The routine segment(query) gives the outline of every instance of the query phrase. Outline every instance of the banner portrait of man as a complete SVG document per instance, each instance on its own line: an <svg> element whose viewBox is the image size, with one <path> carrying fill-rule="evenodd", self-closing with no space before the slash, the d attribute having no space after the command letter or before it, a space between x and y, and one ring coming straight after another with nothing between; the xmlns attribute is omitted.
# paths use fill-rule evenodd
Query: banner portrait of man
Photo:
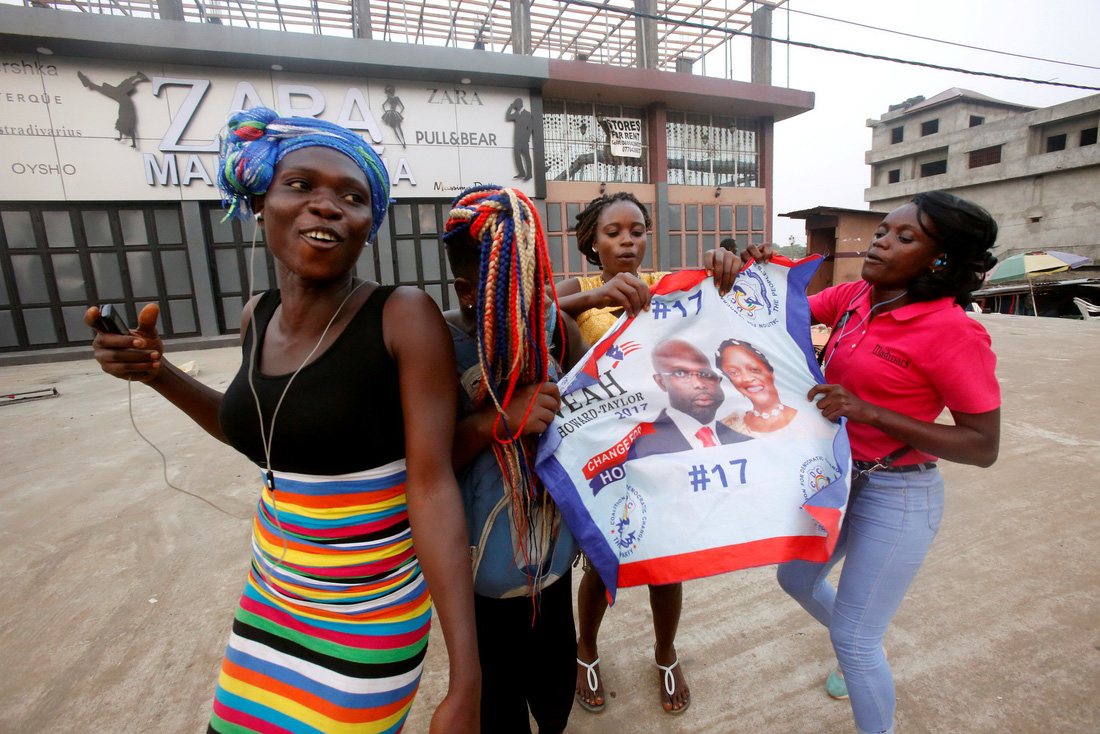
<svg viewBox="0 0 1100 734"><path fill-rule="evenodd" d="M815 256L795 263L780 257L764 265L754 263L739 274L732 290L723 298L704 271L683 271L666 277L655 286L649 309L632 318L622 317L561 382L562 408L542 438L536 469L614 600L617 587L669 583L794 559L825 560L835 545L847 498L850 457L844 426L828 421L805 397L811 387L823 380L810 341L809 310L804 288L821 260Z"/></svg>

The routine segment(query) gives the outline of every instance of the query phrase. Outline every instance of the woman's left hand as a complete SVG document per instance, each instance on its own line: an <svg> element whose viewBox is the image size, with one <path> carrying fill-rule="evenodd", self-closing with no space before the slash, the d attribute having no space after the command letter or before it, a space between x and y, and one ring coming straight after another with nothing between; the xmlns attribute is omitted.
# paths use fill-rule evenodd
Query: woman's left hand
<svg viewBox="0 0 1100 734"><path fill-rule="evenodd" d="M817 384L808 392L807 399L813 403L816 397L821 396L816 404L826 418L834 422L842 416L850 420L861 423L872 423L876 406L856 397L839 384Z"/></svg>
<svg viewBox="0 0 1100 734"><path fill-rule="evenodd" d="M724 296L731 290L737 275L742 267L742 262L738 255L719 247L704 253L704 267L708 272L713 274L715 286L718 288L720 295Z"/></svg>

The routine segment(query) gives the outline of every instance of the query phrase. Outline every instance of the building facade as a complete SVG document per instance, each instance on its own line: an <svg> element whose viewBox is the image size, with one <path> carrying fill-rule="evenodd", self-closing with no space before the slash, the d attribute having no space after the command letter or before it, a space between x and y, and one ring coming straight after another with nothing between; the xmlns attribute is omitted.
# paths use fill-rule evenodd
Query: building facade
<svg viewBox="0 0 1100 734"><path fill-rule="evenodd" d="M81 317L88 304L119 304L132 324L145 301L161 302L162 331L169 339L234 335L247 294L274 285L274 266L261 247L250 277L249 250L258 234L252 224L224 220L215 184L220 130L229 111L261 104L301 116L315 116L357 129L380 152L391 173L394 203L376 241L367 246L356 270L361 277L421 287L445 309L457 303L439 235L453 196L479 182L513 185L530 195L541 208L556 275L566 277L589 272L571 233L577 212L602 191L630 190L651 207L654 224L643 270L693 268L720 239L732 236L744 244L771 240L772 132L775 122L813 108L812 93L670 71L484 50L400 43L368 37L345 38L155 18L122 17L0 5L0 299L0 353L72 347L91 341Z"/></svg>
<svg viewBox="0 0 1100 734"><path fill-rule="evenodd" d="M988 209L1000 226L996 253L1000 258L1031 250L1060 250L1100 259L1100 148L1096 137L1100 122L1100 94L1038 109L997 100L956 87L929 99L916 98L891 109L879 119L866 122L872 129L872 143L866 159L871 168L871 186L864 192L871 209L890 211L924 190L945 189Z"/></svg>
<svg viewBox="0 0 1100 734"><path fill-rule="evenodd" d="M820 206L810 209L780 214L784 217L806 220L806 255L820 255L824 261L807 286L807 294L814 294L834 285L860 280L863 261L869 249L871 241L887 212L872 210L857 210L837 207Z"/></svg>

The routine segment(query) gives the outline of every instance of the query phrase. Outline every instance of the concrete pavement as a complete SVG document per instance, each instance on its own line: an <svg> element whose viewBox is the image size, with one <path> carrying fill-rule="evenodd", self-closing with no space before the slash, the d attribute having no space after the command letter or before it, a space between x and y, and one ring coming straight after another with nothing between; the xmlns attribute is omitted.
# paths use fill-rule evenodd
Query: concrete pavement
<svg viewBox="0 0 1100 734"><path fill-rule="evenodd" d="M0 393L56 387L60 398L0 407L0 555L7 570L0 610L0 732L204 732L219 664L248 565L250 519L255 503L255 469L144 387L135 386L133 404L136 423L167 455L171 482L210 501L215 507L166 487L158 455L135 434L127 414L127 384L110 379L87 361L0 368ZM1100 733L1100 494L1095 467L1100 448L1096 417L1100 387L1100 323L984 314L978 317L993 336L1004 397L1001 458L990 470L944 464L948 506L938 539L885 640L898 684L898 733ZM849 704L828 699L822 684L833 662L827 634L776 586L772 567L689 582L677 646L693 693L693 705L683 716L671 717L660 709L646 590L626 588L605 621L601 638L602 668L610 698L606 711L594 716L574 706L569 732L745 732L753 734L853 731ZM436 625L423 682L405 731L426 733L432 710L446 688L445 651ZM201 379L223 390L240 360L236 348L169 354L176 363L197 360Z"/></svg>

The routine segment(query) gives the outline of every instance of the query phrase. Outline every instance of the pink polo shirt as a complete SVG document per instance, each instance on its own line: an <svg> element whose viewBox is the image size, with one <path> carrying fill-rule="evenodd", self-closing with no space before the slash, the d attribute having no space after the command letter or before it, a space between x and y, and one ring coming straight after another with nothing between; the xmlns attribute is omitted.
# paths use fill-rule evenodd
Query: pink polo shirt
<svg viewBox="0 0 1100 734"><path fill-rule="evenodd" d="M845 325L835 331L826 349L826 381L841 385L865 401L923 421L934 422L944 408L966 413L984 413L1000 407L1000 390L995 375L996 360L988 333L949 298L915 303L874 315L869 324L866 319L870 308L870 285L863 281L834 286L808 298L814 320L833 326L847 311L855 309ZM904 443L866 424L849 421L847 425L854 460L874 461L901 447ZM900 465L931 461L938 457L913 449L894 463Z"/></svg>

